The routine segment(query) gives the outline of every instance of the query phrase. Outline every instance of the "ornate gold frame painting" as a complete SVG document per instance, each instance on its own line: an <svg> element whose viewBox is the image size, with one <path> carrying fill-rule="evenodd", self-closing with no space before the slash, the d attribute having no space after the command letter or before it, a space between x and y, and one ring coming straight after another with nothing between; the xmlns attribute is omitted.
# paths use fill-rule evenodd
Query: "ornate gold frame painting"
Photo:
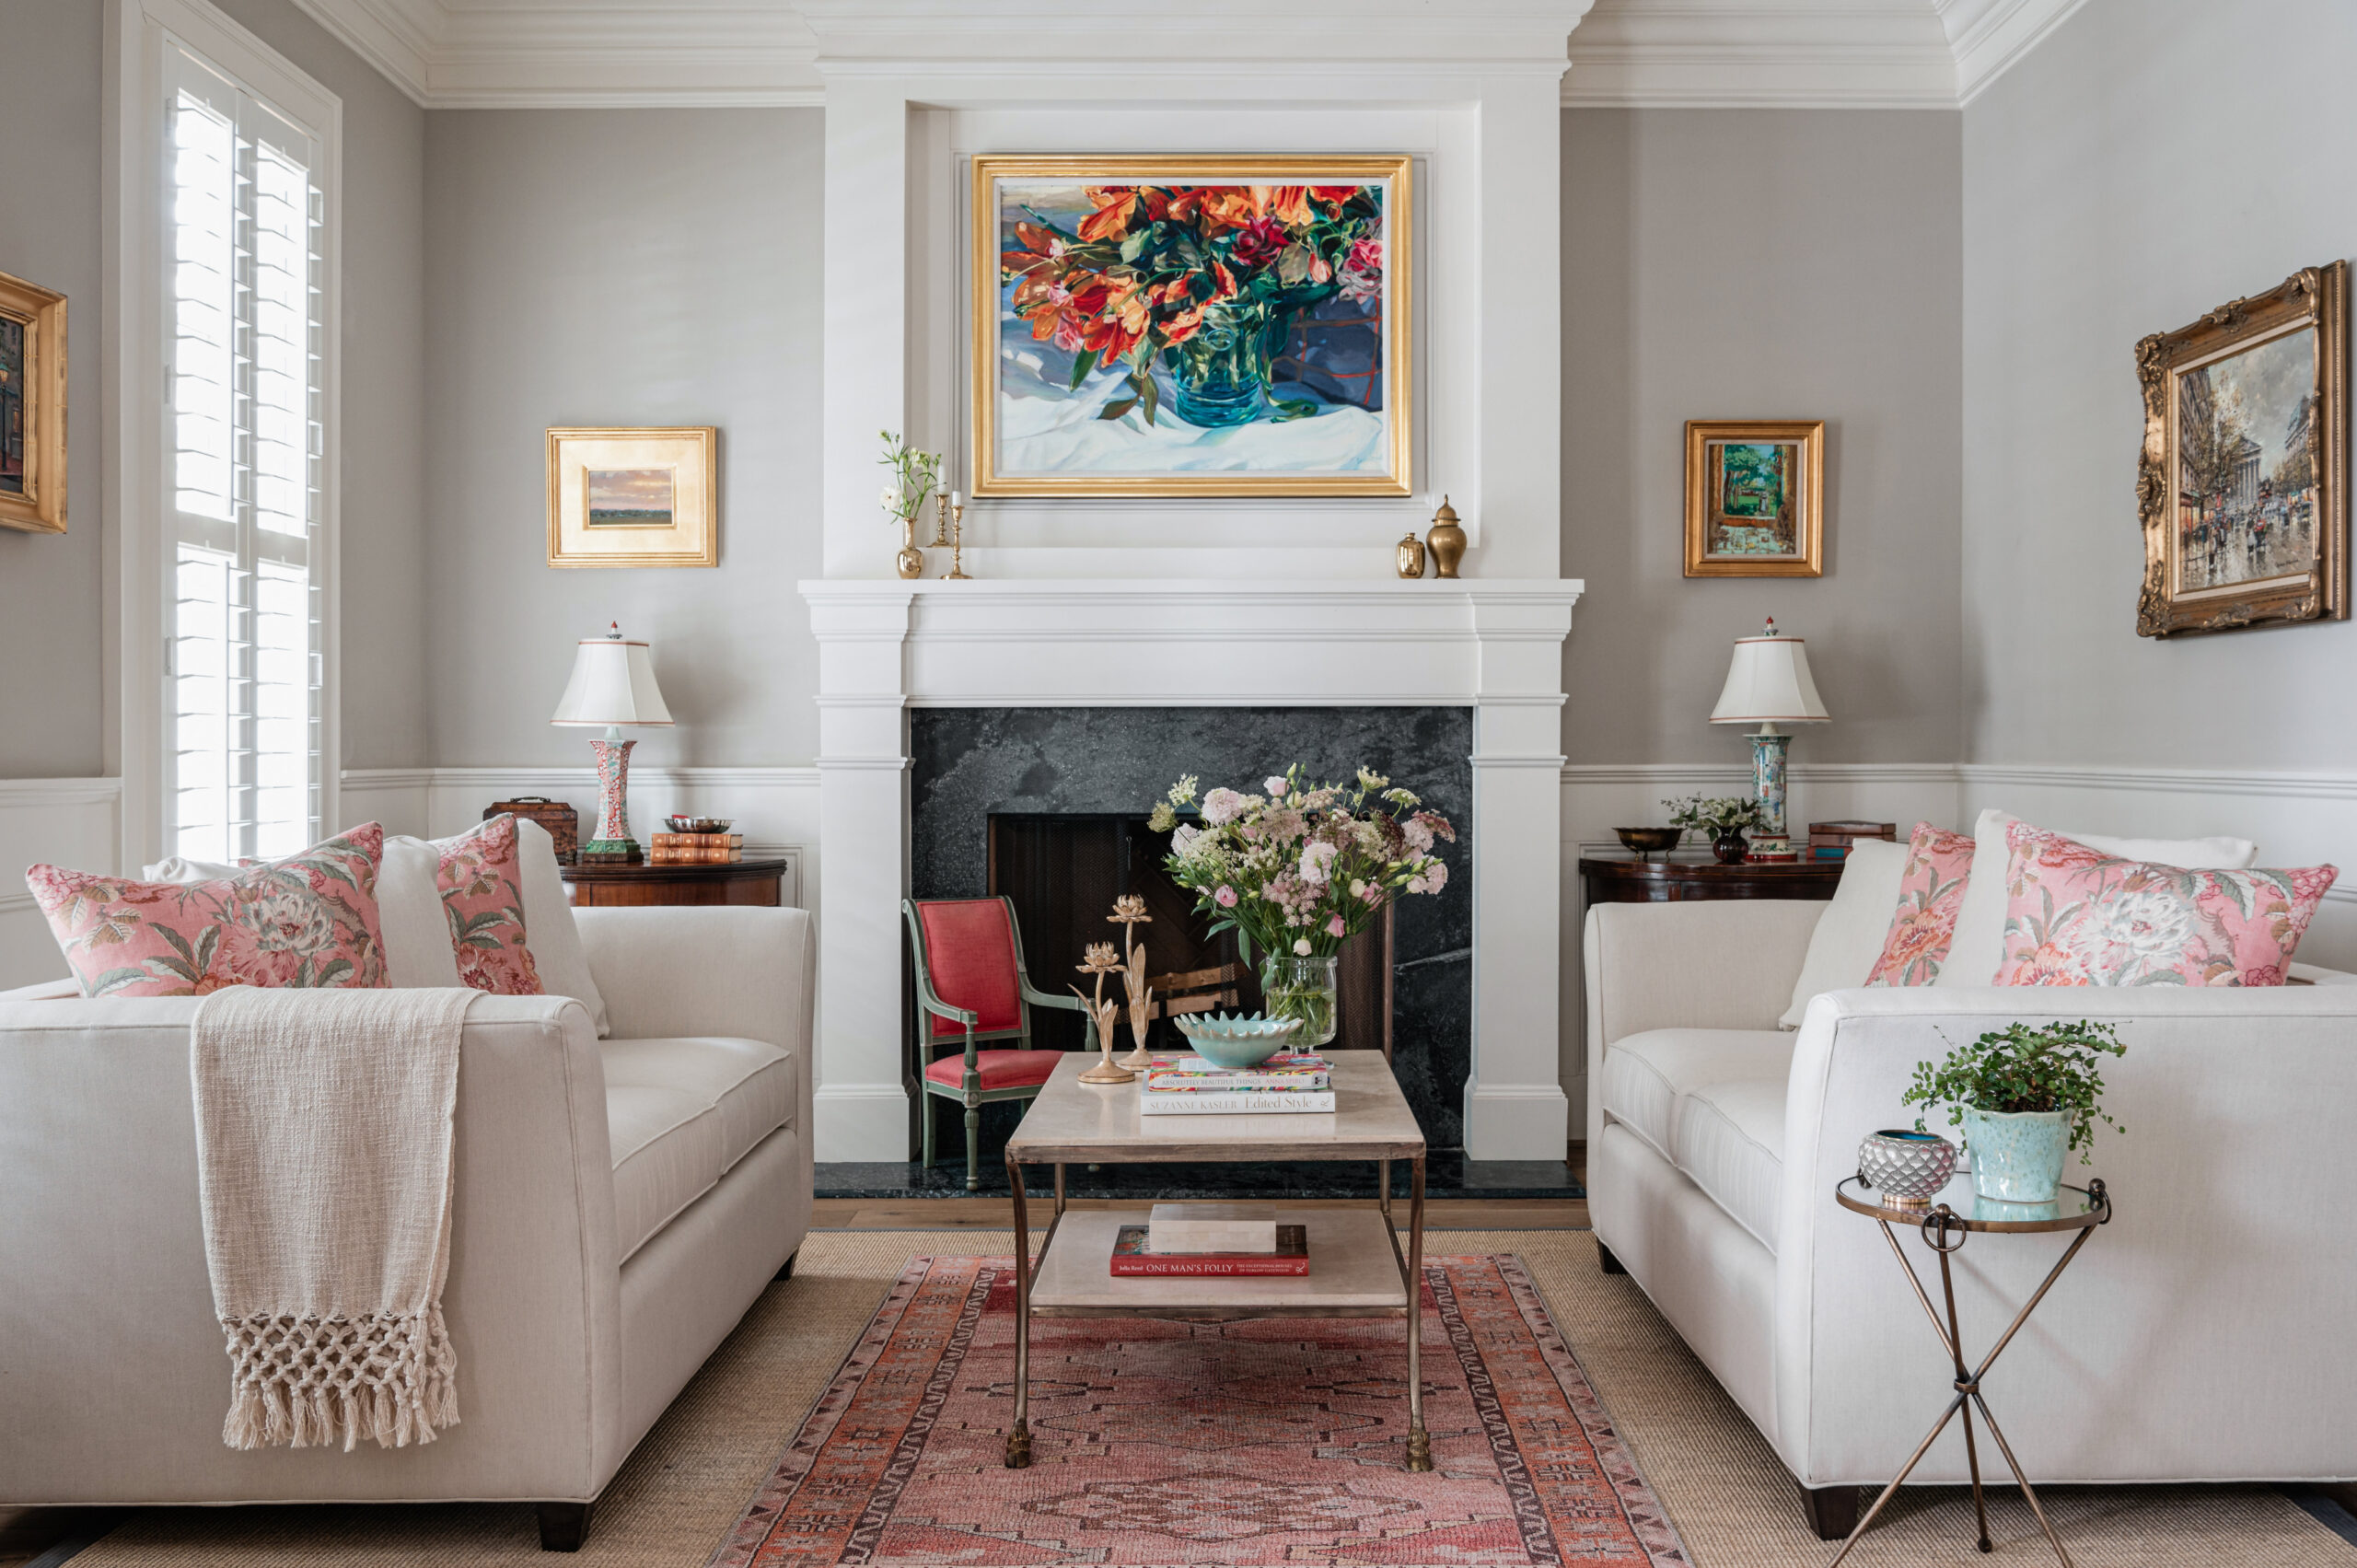
<svg viewBox="0 0 2357 1568"><path fill-rule="evenodd" d="M986 157L972 159L971 337L973 492L981 496L1406 495L1411 493L1411 158L1402 156L1274 157Z"/></svg>
<svg viewBox="0 0 2357 1568"><path fill-rule="evenodd" d="M717 565L715 427L557 427L547 431L548 563L566 567L706 567Z"/></svg>
<svg viewBox="0 0 2357 1568"><path fill-rule="evenodd" d="M2146 637L2227 630L2268 622L2346 619L2350 613L2346 368L2347 262L2303 269L2266 294L2233 301L2177 331L2148 336L2135 349L2147 424L2138 472L2138 502L2148 558L2135 629Z"/></svg>
<svg viewBox="0 0 2357 1568"><path fill-rule="evenodd" d="M66 296L0 273L0 526L33 532L64 533L66 528Z"/></svg>
<svg viewBox="0 0 2357 1568"><path fill-rule="evenodd" d="M1689 421L1685 427L1685 575L1689 577L1818 577L1823 570L1824 423L1805 421Z"/></svg>

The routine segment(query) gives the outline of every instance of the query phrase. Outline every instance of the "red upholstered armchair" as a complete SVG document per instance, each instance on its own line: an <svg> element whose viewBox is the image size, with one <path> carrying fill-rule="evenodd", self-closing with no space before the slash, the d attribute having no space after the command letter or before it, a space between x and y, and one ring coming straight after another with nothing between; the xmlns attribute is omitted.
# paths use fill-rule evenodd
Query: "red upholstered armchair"
<svg viewBox="0 0 2357 1568"><path fill-rule="evenodd" d="M917 996L922 1009L919 1056L923 1064L923 1165L934 1165L935 1101L947 1098L964 1105L969 1191L979 1190L979 1108L987 1101L1036 1098L1062 1052L1030 1049L1028 1006L1035 1005L1086 1012L1078 996L1057 996L1036 990L1028 981L1014 910L1005 897L955 900L903 900L911 936ZM931 1060L934 1050L960 1043L963 1055ZM978 1050L979 1041L1012 1040L1009 1048Z"/></svg>

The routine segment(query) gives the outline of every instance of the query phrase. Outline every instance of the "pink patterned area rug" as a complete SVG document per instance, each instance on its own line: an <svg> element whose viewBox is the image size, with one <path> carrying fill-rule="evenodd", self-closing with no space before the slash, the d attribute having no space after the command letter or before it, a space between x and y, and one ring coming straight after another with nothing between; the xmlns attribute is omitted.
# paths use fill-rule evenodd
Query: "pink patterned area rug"
<svg viewBox="0 0 2357 1568"><path fill-rule="evenodd" d="M1397 1319L1271 1319L1230 1323L1035 1318L1032 1331L1031 1467L1004 1469L1004 1440L1013 1414L1013 1260L946 1256L913 1259L713 1562L714 1568L1074 1564L1104 1568L1578 1564L1649 1568L1689 1562L1661 1504L1644 1481L1516 1258L1498 1255L1426 1260L1422 1375L1434 1472L1408 1472L1404 1349Z"/></svg>

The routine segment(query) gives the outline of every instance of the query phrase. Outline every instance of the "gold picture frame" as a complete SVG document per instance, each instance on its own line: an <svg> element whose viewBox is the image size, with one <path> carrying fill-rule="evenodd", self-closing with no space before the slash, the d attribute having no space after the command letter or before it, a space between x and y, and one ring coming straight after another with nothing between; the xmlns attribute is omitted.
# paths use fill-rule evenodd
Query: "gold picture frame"
<svg viewBox="0 0 2357 1568"><path fill-rule="evenodd" d="M1823 575L1825 424L1820 420L1688 421L1685 426L1685 576L1689 577L1817 577Z"/></svg>
<svg viewBox="0 0 2357 1568"><path fill-rule="evenodd" d="M976 156L971 161L970 357L972 494L984 497L1405 496L1413 494L1413 158L1409 156ZM1044 324L1027 288L1065 287L1056 323ZM1160 291L1153 302L1107 315L1102 285L1110 275L1119 299ZM1131 189L1135 205L1109 218L1121 232L1108 236L1109 206L1094 193ZM1220 187L1223 209L1168 198L1200 187ZM1228 355L1251 372L1220 368L1213 343L1260 343ZM1031 252L1016 224L1069 242ZM1086 399L1101 405L1090 421L1064 418L1062 406ZM1001 402L1007 377L1020 377L1022 398ZM1132 441L1098 429L1116 421ZM1018 413L1041 428L1015 429ZM1102 245L1104 256L1066 254ZM1266 346L1282 331L1284 353Z"/></svg>
<svg viewBox="0 0 2357 1568"><path fill-rule="evenodd" d="M2137 479L2138 513L2147 553L2135 631L2151 638L2349 616L2347 261L2296 272L2272 290L2219 307L2186 328L2142 339L2134 351L2146 420Z"/></svg>
<svg viewBox="0 0 2357 1568"><path fill-rule="evenodd" d="M549 565L565 567L714 567L718 562L716 500L716 427L551 427L546 434Z"/></svg>
<svg viewBox="0 0 2357 1568"><path fill-rule="evenodd" d="M67 405L66 296L0 273L0 525L23 531L59 534L66 532L67 460L66 411Z"/></svg>

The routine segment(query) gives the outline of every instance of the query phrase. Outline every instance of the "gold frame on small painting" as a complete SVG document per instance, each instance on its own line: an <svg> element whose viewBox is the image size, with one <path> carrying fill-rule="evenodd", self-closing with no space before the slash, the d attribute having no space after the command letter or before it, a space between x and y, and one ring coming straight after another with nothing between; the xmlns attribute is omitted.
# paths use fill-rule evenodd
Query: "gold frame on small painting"
<svg viewBox="0 0 2357 1568"><path fill-rule="evenodd" d="M1265 156L991 156L971 159L970 354L972 494L986 497L1402 496L1413 494L1412 321L1415 204L1411 155ZM1094 184L1154 183L1295 185L1334 181L1389 182L1384 231L1383 405L1388 420L1388 471L1383 473L1000 474L994 418L998 393L1001 270L996 181L1002 179L1062 179Z"/></svg>
<svg viewBox="0 0 2357 1568"><path fill-rule="evenodd" d="M2142 338L2134 350L2146 421L2137 476L2138 514L2146 549L2146 567L2137 611L2137 634L2154 637L2230 630L2273 622L2349 619L2349 570L2347 350L2347 261L2296 272L2272 290L2224 305L2182 329ZM2315 491L2313 558L2308 570L2193 590L2183 587L2185 507L2200 517L2201 498L2181 486L2178 378L2285 336L2314 333L2315 382L2305 432Z"/></svg>
<svg viewBox="0 0 2357 1568"><path fill-rule="evenodd" d="M67 455L66 421L67 359L66 345L66 296L6 273L0 273L0 313L24 328L23 438L25 457L23 494L0 494L0 526L29 532L62 534L66 531Z"/></svg>
<svg viewBox="0 0 2357 1568"><path fill-rule="evenodd" d="M1825 425L1822 420L1739 421L1688 421L1685 426L1684 575L1688 577L1818 577L1823 575ZM1800 446L1803 470L1794 498L1797 510L1794 527L1796 549L1789 553L1763 555L1714 554L1708 549L1713 507L1710 456L1713 446L1752 443Z"/></svg>
<svg viewBox="0 0 2357 1568"><path fill-rule="evenodd" d="M551 427L546 437L548 558L550 566L621 568L712 567L718 564L716 496L716 427ZM592 470L671 470L673 501L668 523L593 524L589 523L587 473Z"/></svg>

